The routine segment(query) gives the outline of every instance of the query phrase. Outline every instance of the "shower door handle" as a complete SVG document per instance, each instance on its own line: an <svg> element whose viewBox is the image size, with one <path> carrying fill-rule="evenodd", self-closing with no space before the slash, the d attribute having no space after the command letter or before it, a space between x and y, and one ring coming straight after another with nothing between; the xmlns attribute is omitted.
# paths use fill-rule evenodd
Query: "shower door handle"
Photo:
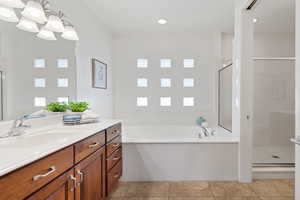
<svg viewBox="0 0 300 200"><path fill-rule="evenodd" d="M300 145L300 136L296 137L298 138L292 138L291 141L297 145Z"/></svg>

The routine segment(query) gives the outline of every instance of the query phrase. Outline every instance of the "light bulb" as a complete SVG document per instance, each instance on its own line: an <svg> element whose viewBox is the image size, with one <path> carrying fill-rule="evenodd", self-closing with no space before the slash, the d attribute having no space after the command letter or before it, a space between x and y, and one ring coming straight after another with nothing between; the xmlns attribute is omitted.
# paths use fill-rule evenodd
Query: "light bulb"
<svg viewBox="0 0 300 200"><path fill-rule="evenodd" d="M48 40L52 41L57 40L54 33L53 32L48 30L44 27L43 27L37 35L37 37L42 38L40 39Z"/></svg>
<svg viewBox="0 0 300 200"><path fill-rule="evenodd" d="M62 37L67 40L69 40L78 41L79 39L79 38L75 30L72 26L66 26L64 32L62 33Z"/></svg>
<svg viewBox="0 0 300 200"><path fill-rule="evenodd" d="M22 15L28 19L29 19L41 24L44 24L47 20L44 10L41 4L37 2L33 1L28 1L26 6L24 10L21 13Z"/></svg>
<svg viewBox="0 0 300 200"><path fill-rule="evenodd" d="M2 5L13 8L24 8L25 6L25 5L22 0L0 0L0 5Z"/></svg>
<svg viewBox="0 0 300 200"><path fill-rule="evenodd" d="M63 24L61 20L58 16L52 15L50 15L48 19L48 21L46 25L45 24L45 29L47 29L54 32L64 32L64 28Z"/></svg>
<svg viewBox="0 0 300 200"><path fill-rule="evenodd" d="M22 17L20 21L16 27L22 30L35 33L39 32L39 29L37 25L34 21L27 19L23 17Z"/></svg>
<svg viewBox="0 0 300 200"><path fill-rule="evenodd" d="M17 22L19 21L18 17L17 17L15 12L13 8L6 7L4 6L0 6L0 19L8 22Z"/></svg>

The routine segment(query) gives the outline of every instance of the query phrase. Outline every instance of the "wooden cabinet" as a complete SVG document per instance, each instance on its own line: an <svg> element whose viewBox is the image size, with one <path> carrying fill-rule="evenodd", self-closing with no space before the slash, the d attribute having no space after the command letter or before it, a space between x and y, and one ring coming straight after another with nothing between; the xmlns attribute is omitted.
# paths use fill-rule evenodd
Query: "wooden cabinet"
<svg viewBox="0 0 300 200"><path fill-rule="evenodd" d="M99 150L84 160L79 163L75 168L76 178L78 180L77 185L75 190L76 192L76 200L101 200L105 198L105 147Z"/></svg>
<svg viewBox="0 0 300 200"><path fill-rule="evenodd" d="M0 177L0 200L104 200L116 186L122 174L122 155L121 132L121 124L116 125L87 138L48 156L32 163L26 166L8 174Z"/></svg>
<svg viewBox="0 0 300 200"><path fill-rule="evenodd" d="M105 131L103 131L82 141L77 143L74 145L75 151L75 162L77 163L89 155L94 152L98 149L105 145Z"/></svg>
<svg viewBox="0 0 300 200"><path fill-rule="evenodd" d="M73 147L69 147L33 163L20 169L5 176L0 178L0 200L18 200L23 199L39 189L69 169L73 166Z"/></svg>
<svg viewBox="0 0 300 200"><path fill-rule="evenodd" d="M76 180L74 177L74 170L72 169L62 175L33 195L26 199L27 200L75 200L75 193Z"/></svg>

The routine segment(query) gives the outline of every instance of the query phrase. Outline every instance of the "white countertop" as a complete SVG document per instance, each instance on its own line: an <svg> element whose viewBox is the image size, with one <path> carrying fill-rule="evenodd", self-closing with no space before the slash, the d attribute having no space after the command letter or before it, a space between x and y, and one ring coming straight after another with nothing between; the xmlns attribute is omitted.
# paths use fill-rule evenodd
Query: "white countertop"
<svg viewBox="0 0 300 200"><path fill-rule="evenodd" d="M19 168L35 161L59 150L63 148L73 144L90 136L98 132L106 129L114 125L122 122L121 120L107 119L100 119L98 123L81 125L73 126L65 126L61 123L58 123L37 128L36 128L34 132L31 132L22 136L0 139L0 177Z"/></svg>

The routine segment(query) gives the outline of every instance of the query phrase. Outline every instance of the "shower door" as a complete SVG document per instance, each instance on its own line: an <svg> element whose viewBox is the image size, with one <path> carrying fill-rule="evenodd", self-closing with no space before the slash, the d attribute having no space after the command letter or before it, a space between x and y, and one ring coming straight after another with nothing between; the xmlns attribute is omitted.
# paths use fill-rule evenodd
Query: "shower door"
<svg viewBox="0 0 300 200"><path fill-rule="evenodd" d="M258 59L254 61L254 83L253 112L254 116L253 121L253 138L254 140L253 163L257 165L294 165L295 161L295 146L290 142L290 138L293 138L295 133L295 61L291 59Z"/></svg>

